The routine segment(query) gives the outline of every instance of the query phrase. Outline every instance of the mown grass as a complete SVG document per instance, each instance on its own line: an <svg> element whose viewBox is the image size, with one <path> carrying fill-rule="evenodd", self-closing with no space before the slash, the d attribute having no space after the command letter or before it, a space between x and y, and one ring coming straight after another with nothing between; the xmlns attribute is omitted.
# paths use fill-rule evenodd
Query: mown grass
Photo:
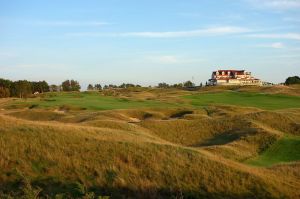
<svg viewBox="0 0 300 199"><path fill-rule="evenodd" d="M247 161L248 164L256 166L271 166L275 164L295 161L299 161L300 159L300 137L298 136L291 136L289 135L279 140L259 156L257 158L253 159Z"/></svg>
<svg viewBox="0 0 300 199"><path fill-rule="evenodd" d="M30 98L26 100L18 99L14 101L9 104L8 108L17 108L21 107L36 108L56 108L76 110L103 110L126 109L138 108L153 107L173 107L177 105L170 103L151 100L137 100L118 97L106 96L101 95L96 92L86 92L84 93L65 93L47 94L41 98Z"/></svg>
<svg viewBox="0 0 300 199"><path fill-rule="evenodd" d="M300 97L296 96L279 95L275 94L253 93L245 92L225 91L227 92L206 93L184 96L185 99L189 99L191 104L194 106L203 106L219 104L224 104L241 106L248 107L255 107L268 110L272 110L290 108L300 108Z"/></svg>

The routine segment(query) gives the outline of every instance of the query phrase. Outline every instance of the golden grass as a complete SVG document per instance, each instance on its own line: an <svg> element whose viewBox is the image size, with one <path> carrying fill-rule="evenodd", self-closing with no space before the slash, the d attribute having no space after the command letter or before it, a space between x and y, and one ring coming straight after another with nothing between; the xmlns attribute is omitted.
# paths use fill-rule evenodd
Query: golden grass
<svg viewBox="0 0 300 199"><path fill-rule="evenodd" d="M148 108L136 110L88 111L83 110L79 111L60 112L56 110L38 110L32 109L0 110L0 191L13 191L18 192L18 187L15 183L19 180L18 171L29 178L34 186L40 186L43 190L40 195L53 197L60 193L67 193L74 197L71 190L74 182L79 182L98 195L109 195L115 198L125 197L140 198L168 198L172 197L213 198L300 198L300 190L299 162L275 166L268 168L258 168L241 163L245 160L256 156L285 134L299 135L299 124L300 118L299 109L289 109L277 111L264 111L254 108L243 108L235 106L212 106L198 109L187 108ZM150 93L161 100L174 100L179 93L174 90L169 90L166 94L164 89L155 89ZM147 90L132 90L127 97L149 97ZM0 101L1 105L5 106L6 101ZM182 90L179 95L186 94Z"/></svg>
<svg viewBox="0 0 300 199"><path fill-rule="evenodd" d="M294 188L300 184L297 180L288 179L284 181L281 175L274 177L271 172L261 172L245 166L239 166L218 157L207 155L203 152L172 144L156 138L135 132L89 127L74 125L58 124L54 122L37 122L25 121L5 116L0 116L1 127L0 146L1 150L0 163L1 171L0 182L9 182L14 175L13 169L17 169L34 181L40 179L48 178L58 179L63 182L72 181L80 181L88 187L103 187L112 186L120 189L125 187L142 192L153 190L154 194L160 194L157 190L167 190L174 192L193 193L200 196L231 197L252 197L257 194L276 198L280 196L293 198L300 194ZM106 176L108 172L114 172L116 176L111 180Z"/></svg>

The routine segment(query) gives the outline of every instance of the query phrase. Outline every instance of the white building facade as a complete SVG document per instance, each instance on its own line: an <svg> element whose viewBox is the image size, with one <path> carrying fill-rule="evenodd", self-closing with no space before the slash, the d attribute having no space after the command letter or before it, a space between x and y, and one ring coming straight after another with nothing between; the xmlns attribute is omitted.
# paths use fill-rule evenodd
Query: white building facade
<svg viewBox="0 0 300 199"><path fill-rule="evenodd" d="M244 70L217 70L212 73L212 76L210 80L209 78L209 85L213 86L218 85L251 85L262 86L262 81L259 79L252 77L251 72L248 72Z"/></svg>

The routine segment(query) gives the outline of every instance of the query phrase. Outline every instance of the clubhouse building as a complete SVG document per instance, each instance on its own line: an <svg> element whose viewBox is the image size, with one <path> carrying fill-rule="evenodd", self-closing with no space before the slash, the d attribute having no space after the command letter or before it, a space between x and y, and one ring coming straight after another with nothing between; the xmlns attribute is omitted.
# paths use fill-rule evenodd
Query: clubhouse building
<svg viewBox="0 0 300 199"><path fill-rule="evenodd" d="M209 85L213 86L218 85L251 85L262 86L262 82L260 79L254 78L251 74L251 72L248 72L244 70L217 70L212 73L212 76L210 80L209 78Z"/></svg>

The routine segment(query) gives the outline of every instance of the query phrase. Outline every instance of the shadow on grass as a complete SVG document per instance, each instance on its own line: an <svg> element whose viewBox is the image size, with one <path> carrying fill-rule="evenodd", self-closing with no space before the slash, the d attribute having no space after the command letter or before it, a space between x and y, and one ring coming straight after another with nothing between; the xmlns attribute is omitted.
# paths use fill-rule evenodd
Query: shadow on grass
<svg viewBox="0 0 300 199"><path fill-rule="evenodd" d="M111 198L141 198L145 199L172 198L239 198L253 198L257 191L262 191L263 194L269 194L265 191L261 190L257 190L254 186L251 192L238 194L232 193L229 191L225 193L223 192L220 193L216 192L209 192L206 186L200 186L198 190L194 191L190 190L186 190L166 188L159 188L137 189L126 187L115 187L108 185L100 187L98 186L94 186L87 188L81 183L78 181L72 182L62 181L56 178L51 177L47 178L34 180L31 182L33 190L41 190L38 195L39 198ZM22 189L22 179L11 182L0 183L0 198L4 198L8 195L12 198L19 198L24 196L24 189Z"/></svg>
<svg viewBox="0 0 300 199"><path fill-rule="evenodd" d="M245 129L235 129L217 134L210 138L197 144L193 145L190 146L193 147L205 147L217 145L225 145L230 143L241 139L250 135L254 135L257 133L257 129L255 128L249 128Z"/></svg>

